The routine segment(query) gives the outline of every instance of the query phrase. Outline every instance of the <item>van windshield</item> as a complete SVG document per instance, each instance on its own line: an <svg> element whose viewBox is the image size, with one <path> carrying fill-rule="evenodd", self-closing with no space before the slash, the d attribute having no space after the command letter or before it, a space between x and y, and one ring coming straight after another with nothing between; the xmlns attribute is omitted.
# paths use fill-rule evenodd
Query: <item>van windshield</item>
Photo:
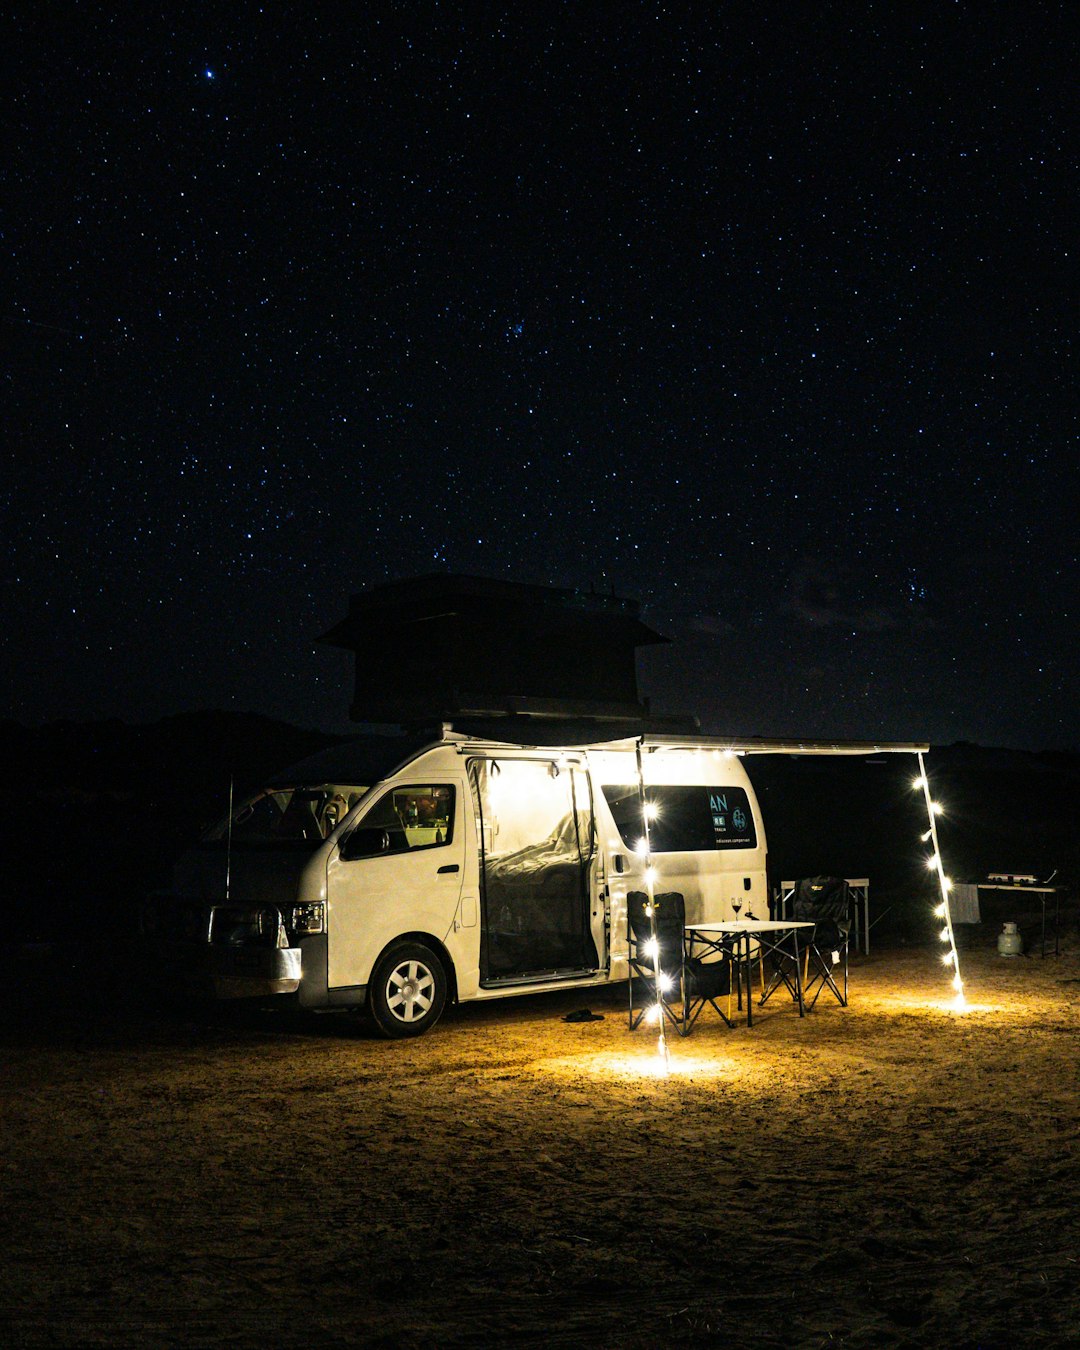
<svg viewBox="0 0 1080 1350"><path fill-rule="evenodd" d="M347 813L368 790L367 786L335 783L311 786L279 787L258 793L241 804L232 816L231 845L238 848L292 848L313 849L330 835ZM213 844L227 842L231 830L227 816L204 835L203 843Z"/></svg>

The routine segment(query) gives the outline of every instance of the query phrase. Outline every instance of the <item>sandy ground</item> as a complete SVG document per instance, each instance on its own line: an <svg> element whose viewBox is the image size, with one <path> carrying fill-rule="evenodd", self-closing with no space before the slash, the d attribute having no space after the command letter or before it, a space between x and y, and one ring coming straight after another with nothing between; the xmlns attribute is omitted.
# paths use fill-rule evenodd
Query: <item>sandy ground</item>
<svg viewBox="0 0 1080 1350"><path fill-rule="evenodd" d="M682 1346L1063 1346L1080 1342L1080 1151L1077 1147L1080 945L1073 936L1059 957L1002 959L988 933L962 955L973 1007L963 1017L946 1010L950 991L934 950L886 951L854 964L850 1008L822 1004L801 1022L793 1006L767 1006L751 1030L702 1019L692 1036L671 1046L672 1073L658 1077L654 1033L628 1033L620 992L539 998L453 1010L424 1040L393 1044L371 1038L350 1017L216 1016L126 1008L98 995L56 1003L30 975L9 989L2 1036L0 1339L4 1345L458 1346L513 1345ZM569 1024L562 1017L587 1005L604 1020Z"/></svg>

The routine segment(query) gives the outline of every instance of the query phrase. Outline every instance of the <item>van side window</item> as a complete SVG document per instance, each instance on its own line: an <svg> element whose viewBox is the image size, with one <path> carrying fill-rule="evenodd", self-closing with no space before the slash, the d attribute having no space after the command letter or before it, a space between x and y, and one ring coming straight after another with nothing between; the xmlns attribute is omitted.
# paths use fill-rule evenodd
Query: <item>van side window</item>
<svg viewBox="0 0 1080 1350"><path fill-rule="evenodd" d="M753 815L746 791L736 786L649 785L646 789L646 805L650 812L650 845L653 853L696 852L756 848L757 838ZM603 785L603 792L623 841L629 848L635 848L642 836L641 806L637 784L625 785Z"/></svg>
<svg viewBox="0 0 1080 1350"><path fill-rule="evenodd" d="M455 793L453 785L437 785L412 785L391 789L374 804L342 843L340 856L347 861L390 853L400 853L447 845L453 840Z"/></svg>

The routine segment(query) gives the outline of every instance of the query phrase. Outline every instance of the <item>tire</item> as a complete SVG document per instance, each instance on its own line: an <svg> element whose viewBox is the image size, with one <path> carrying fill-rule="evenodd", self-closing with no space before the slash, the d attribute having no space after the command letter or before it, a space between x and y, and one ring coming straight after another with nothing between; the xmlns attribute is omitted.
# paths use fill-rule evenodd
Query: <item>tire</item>
<svg viewBox="0 0 1080 1350"><path fill-rule="evenodd" d="M394 1039L420 1036L430 1030L441 1016L447 999L448 980L442 959L426 945L414 942L399 942L390 947L377 963L369 983L368 1010L377 1028L385 1037Z"/></svg>

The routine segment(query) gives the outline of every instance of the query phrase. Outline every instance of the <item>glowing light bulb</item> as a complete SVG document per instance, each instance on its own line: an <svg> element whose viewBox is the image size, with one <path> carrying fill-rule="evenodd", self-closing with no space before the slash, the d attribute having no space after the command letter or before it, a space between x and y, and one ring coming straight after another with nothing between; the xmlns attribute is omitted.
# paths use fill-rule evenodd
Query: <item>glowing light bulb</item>
<svg viewBox="0 0 1080 1350"><path fill-rule="evenodd" d="M932 829L927 831L921 835L921 842L928 842L932 839L933 833Z"/></svg>
<svg viewBox="0 0 1080 1350"><path fill-rule="evenodd" d="M927 869L932 871L937 869L939 866L939 860L937 856L928 857L925 861Z"/></svg>
<svg viewBox="0 0 1080 1350"><path fill-rule="evenodd" d="M661 1009L659 1004L654 1004L645 1010L645 1021L650 1025L655 1025L659 1022L661 1015Z"/></svg>
<svg viewBox="0 0 1080 1350"><path fill-rule="evenodd" d="M643 945L644 954L650 959L655 961L659 955L659 944L657 939L653 938L648 938Z"/></svg>
<svg viewBox="0 0 1080 1350"><path fill-rule="evenodd" d="M948 892L953 889L953 883L951 879L947 877L942 877L942 884L945 891Z"/></svg>
<svg viewBox="0 0 1080 1350"><path fill-rule="evenodd" d="M951 950L948 952L944 953L941 959L943 964L947 966L951 966L954 965L956 958L955 952Z"/></svg>
<svg viewBox="0 0 1080 1350"><path fill-rule="evenodd" d="M655 821L659 814L658 806L654 803L646 803L644 810L644 816L646 821Z"/></svg>
<svg viewBox="0 0 1080 1350"><path fill-rule="evenodd" d="M912 788L915 790L921 790L927 786L927 779L923 776L919 776L914 779L912 783Z"/></svg>
<svg viewBox="0 0 1080 1350"><path fill-rule="evenodd" d="M648 856L649 850L649 844L645 838L640 838L634 846L634 853L642 858Z"/></svg>
<svg viewBox="0 0 1080 1350"><path fill-rule="evenodd" d="M941 941L945 942L950 940L950 932L948 927L945 927L940 930L939 937Z"/></svg>
<svg viewBox="0 0 1080 1350"><path fill-rule="evenodd" d="M934 908L933 912L936 918L945 918L946 914L946 906L944 902L942 902Z"/></svg>
<svg viewBox="0 0 1080 1350"><path fill-rule="evenodd" d="M658 875L656 868L652 866L650 866L645 869L645 880L647 884L654 884Z"/></svg>
<svg viewBox="0 0 1080 1350"><path fill-rule="evenodd" d="M663 992L669 992L673 988L674 982L672 978L665 974L660 974L657 979L658 988Z"/></svg>
<svg viewBox="0 0 1080 1350"><path fill-rule="evenodd" d="M940 803L934 802L930 802L930 809L933 815L936 816L943 814L944 808Z"/></svg>

